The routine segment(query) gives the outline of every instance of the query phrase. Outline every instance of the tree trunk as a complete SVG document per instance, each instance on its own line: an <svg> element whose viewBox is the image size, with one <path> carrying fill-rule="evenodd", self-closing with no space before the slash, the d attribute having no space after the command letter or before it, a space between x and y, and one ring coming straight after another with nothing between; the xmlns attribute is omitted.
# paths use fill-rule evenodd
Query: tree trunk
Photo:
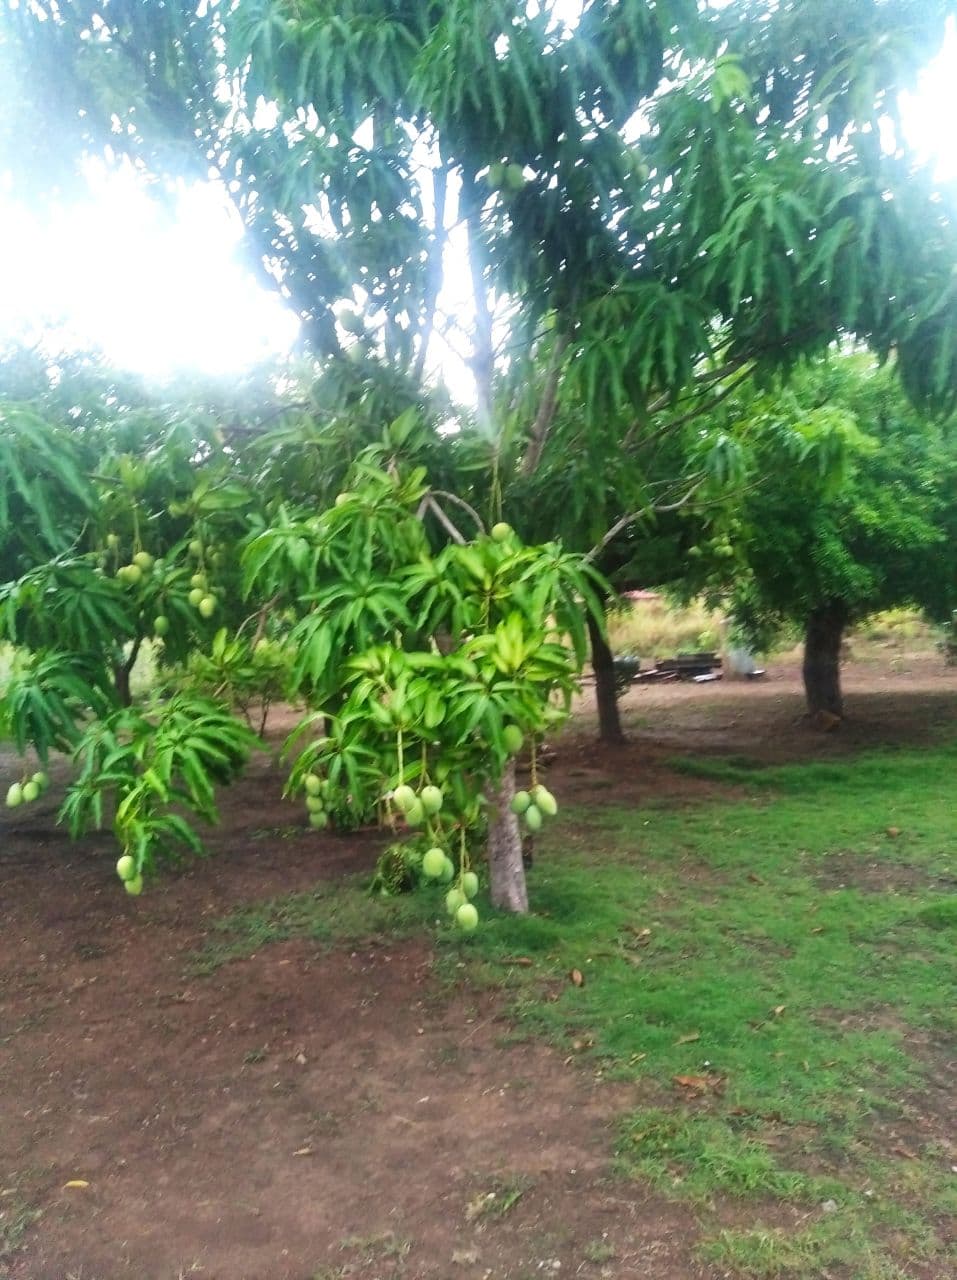
<svg viewBox="0 0 957 1280"><path fill-rule="evenodd" d="M130 676L130 670L124 665L114 665L114 681L118 699L121 706L127 707L131 705Z"/></svg>
<svg viewBox="0 0 957 1280"><path fill-rule="evenodd" d="M598 621L588 612L587 620L592 656L592 665L595 677L596 698L599 721L599 732L601 741L607 744L620 745L625 741L620 719L613 655Z"/></svg>
<svg viewBox="0 0 957 1280"><path fill-rule="evenodd" d="M133 643L130 652L122 664L114 664L113 669L115 685L119 702L122 706L127 707L132 705L130 678L142 644L142 637L138 637Z"/></svg>
<svg viewBox="0 0 957 1280"><path fill-rule="evenodd" d="M844 715L840 678L840 651L843 632L847 622L847 613L842 601L832 601L810 612L806 623L803 675L808 710L813 715L824 713L835 718Z"/></svg>
<svg viewBox="0 0 957 1280"><path fill-rule="evenodd" d="M522 850L522 842L517 818L510 808L515 792L515 763L511 760L507 765L498 788L489 793L490 813L487 848L492 903L495 907L516 913L528 913L528 900Z"/></svg>

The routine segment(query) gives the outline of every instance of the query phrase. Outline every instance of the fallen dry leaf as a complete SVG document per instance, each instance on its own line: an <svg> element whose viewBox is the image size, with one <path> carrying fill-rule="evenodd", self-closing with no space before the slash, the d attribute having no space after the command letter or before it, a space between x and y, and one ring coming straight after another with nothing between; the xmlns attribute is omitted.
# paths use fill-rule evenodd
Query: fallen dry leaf
<svg viewBox="0 0 957 1280"><path fill-rule="evenodd" d="M782 1004L774 1007L772 1011L775 1017L780 1017L784 1013L786 1009L786 1005Z"/></svg>
<svg viewBox="0 0 957 1280"><path fill-rule="evenodd" d="M496 1197L494 1192L478 1193L467 1205L465 1211L465 1216L467 1221L471 1222L485 1214L494 1202Z"/></svg>
<svg viewBox="0 0 957 1280"><path fill-rule="evenodd" d="M890 826L886 828L886 835L891 838L898 838L901 834L901 828L894 826Z"/></svg>
<svg viewBox="0 0 957 1280"><path fill-rule="evenodd" d="M704 1074L700 1075L676 1075L672 1080L680 1087L694 1093L699 1094L711 1091L719 1091L723 1083L723 1077L713 1074Z"/></svg>
<svg viewBox="0 0 957 1280"><path fill-rule="evenodd" d="M701 1037L700 1031L694 1031L679 1038L674 1044L678 1046L698 1041Z"/></svg>
<svg viewBox="0 0 957 1280"><path fill-rule="evenodd" d="M900 1156L906 1159L911 1160L918 1159L916 1154L901 1146L896 1146L891 1149L892 1153Z"/></svg>
<svg viewBox="0 0 957 1280"><path fill-rule="evenodd" d="M584 985L585 981L584 975L582 973L579 969L572 969L569 974L569 979L573 985L580 988Z"/></svg>
<svg viewBox="0 0 957 1280"><path fill-rule="evenodd" d="M64 1185L64 1189L73 1189L77 1188L81 1189L89 1187L89 1182L81 1179L75 1179L66 1182Z"/></svg>
<svg viewBox="0 0 957 1280"><path fill-rule="evenodd" d="M303 1147L293 1152L294 1157L305 1157L313 1155L313 1149L308 1147Z"/></svg>
<svg viewBox="0 0 957 1280"><path fill-rule="evenodd" d="M748 881L755 884L763 885L765 882L760 876L754 873L749 873L747 876Z"/></svg>

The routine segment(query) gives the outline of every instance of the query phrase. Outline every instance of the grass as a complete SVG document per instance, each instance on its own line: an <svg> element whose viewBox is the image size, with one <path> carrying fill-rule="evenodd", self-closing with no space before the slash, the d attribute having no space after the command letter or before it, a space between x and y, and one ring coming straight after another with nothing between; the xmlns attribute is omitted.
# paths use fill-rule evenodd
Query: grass
<svg viewBox="0 0 957 1280"><path fill-rule="evenodd" d="M715 650L720 644L719 616L699 602L683 607L671 605L664 597L658 600L645 600L625 605L610 615L608 622L609 639L613 653L633 655L646 659L673 656L680 652Z"/></svg>
<svg viewBox="0 0 957 1280"><path fill-rule="evenodd" d="M664 596L657 600L625 601L620 608L609 615L608 630L611 647L616 654L637 656L649 661L683 652L715 650L721 648L721 615L697 600L686 606L674 605ZM902 659L939 650L942 629L927 621L918 610L900 608L875 614L855 626L846 638L857 662L887 664L890 651L892 666ZM792 628L786 628L778 639L771 656L777 659L799 660L802 649L799 634Z"/></svg>
<svg viewBox="0 0 957 1280"><path fill-rule="evenodd" d="M758 768L746 761L681 763L735 787L730 797L681 810L597 805L568 813L546 842L530 883L535 912L527 918L496 915L484 907L482 927L466 940L442 925L436 939L449 982L505 986L519 1026L547 1037L599 1077L634 1080L643 1104L622 1119L616 1153L617 1172L696 1203L702 1216L705 1254L735 1275L806 1280L834 1273L850 1280L896 1280L920 1261L941 1277L957 1267L942 1238L941 1220L957 1211L957 1189L943 1146L920 1121L922 1088L943 1079L957 1022L954 1005L957 905L952 794L957 748L942 746L919 751L873 752L850 762ZM247 953L273 938L303 934L327 941L385 929L407 932L423 929L439 912L439 894L373 903L352 884L265 904L228 918L206 961ZM732 1230L721 1206L737 1205Z"/></svg>
<svg viewBox="0 0 957 1280"><path fill-rule="evenodd" d="M469 1222L487 1219L500 1219L506 1217L519 1202L532 1185L531 1179L523 1175L495 1178L490 1186L478 1193L466 1207L465 1216Z"/></svg>
<svg viewBox="0 0 957 1280"><path fill-rule="evenodd" d="M345 943L385 933L402 936L421 931L433 920L438 904L430 898L416 895L393 898L370 897L359 877L332 884L321 884L311 891L276 898L252 905L214 922L212 929L214 936L190 961L189 972L195 976L208 976L229 961L247 956L270 943L304 937L321 944Z"/></svg>
<svg viewBox="0 0 957 1280"><path fill-rule="evenodd" d="M935 646L940 634L940 628L928 622L920 610L897 608L873 614L853 629L850 641L863 640L891 647L908 645L917 648L930 649Z"/></svg>
<svg viewBox="0 0 957 1280"><path fill-rule="evenodd" d="M16 1252L30 1226L41 1216L39 1211L12 1189L3 1192L0 1201L0 1261Z"/></svg>

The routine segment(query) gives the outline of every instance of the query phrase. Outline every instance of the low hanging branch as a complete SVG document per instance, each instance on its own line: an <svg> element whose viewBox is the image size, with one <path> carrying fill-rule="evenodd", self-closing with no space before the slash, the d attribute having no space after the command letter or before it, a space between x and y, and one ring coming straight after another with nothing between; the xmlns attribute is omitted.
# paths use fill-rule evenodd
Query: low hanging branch
<svg viewBox="0 0 957 1280"><path fill-rule="evenodd" d="M482 519L473 507L463 499L453 493L444 490L432 489L431 494L432 498L441 498L456 505L466 511L471 517L475 523L480 534L484 534L486 530Z"/></svg>
<svg viewBox="0 0 957 1280"><path fill-rule="evenodd" d="M703 375L693 382L687 394L679 397L676 402L670 394L659 396L647 406L641 416L632 423L622 441L622 450L628 450L635 445L642 448L697 417L709 412L749 377L752 371L751 357L729 362L720 369ZM651 435L638 438L640 432L656 414L670 405L676 406L696 397L699 402L696 407L674 419L670 419L654 430ZM744 372L714 397L706 398L709 389L717 382L743 368Z"/></svg>
<svg viewBox="0 0 957 1280"><path fill-rule="evenodd" d="M255 620L256 626L251 646L254 650L259 641L264 637L269 616L282 599L282 593L277 593L257 611L244 620L237 630L237 638L251 621Z"/></svg>
<svg viewBox="0 0 957 1280"><path fill-rule="evenodd" d="M592 562L610 542L633 523L646 516L654 514L666 514L683 508L691 499L708 477L702 474L684 495L674 502L666 504L650 504L618 520L584 558L586 562ZM729 496L738 497L759 488L767 479L766 474L761 474L752 481L733 490L732 494L698 504L696 510L701 511L727 502Z"/></svg>
<svg viewBox="0 0 957 1280"><path fill-rule="evenodd" d="M610 528L599 542L585 556L586 562L593 562L615 538L632 524L642 518L652 514L662 514L676 511L687 504L705 481L706 476L700 476L680 499L672 503L649 505L622 517Z"/></svg>
<svg viewBox="0 0 957 1280"><path fill-rule="evenodd" d="M459 545L465 545L468 541L447 515L431 494L427 494L422 500L417 510L417 516L421 521L427 512L431 512L449 535L453 542Z"/></svg>

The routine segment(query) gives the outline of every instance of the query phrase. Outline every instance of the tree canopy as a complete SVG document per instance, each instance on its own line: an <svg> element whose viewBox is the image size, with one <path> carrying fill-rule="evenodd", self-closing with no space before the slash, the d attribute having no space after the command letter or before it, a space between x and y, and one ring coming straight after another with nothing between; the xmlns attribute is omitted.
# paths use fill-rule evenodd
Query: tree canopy
<svg viewBox="0 0 957 1280"><path fill-rule="evenodd" d="M724 427L747 443L749 474L736 497L716 512L687 563L684 578L689 591L703 588L727 600L739 630L761 648L786 624L797 624L805 638L805 684L810 711L842 715L838 652L845 629L869 614L895 606L914 606L942 621L957 602L957 448L953 418L943 421L919 412L905 397L891 368L876 368L872 358L859 354L836 355L798 371L783 391L763 392L751 385L720 407Z"/></svg>
<svg viewBox="0 0 957 1280"><path fill-rule="evenodd" d="M475 927L477 878L470 861L487 833L493 903L527 910L518 815L533 833L558 807L536 770L536 744L563 716L586 653L584 612L598 583L593 570L553 542L529 547L502 521L489 530L467 503L430 484L425 467L410 460L423 448L437 459L434 436L413 404L356 454L343 447L343 428L355 450L354 421L312 420L309 401L288 396L230 423L196 398L189 409L157 401L85 360L47 371L21 359L6 369L7 396L0 394L0 640L12 648L13 669L0 692L0 732L45 764L52 751L72 753L77 771L60 811L74 834L111 821L121 847L118 874L133 894L165 858L202 846L189 818L216 819L215 787L239 776L257 740L240 715L281 696L300 710L301 721L290 743L289 795L304 793L311 826L355 826L373 820L408 839L388 849L379 883L385 892L424 879L450 882L447 905L462 928ZM47 777L42 770L9 783L10 808L35 800ZM130 676L139 654L149 651L155 670L151 688L133 699ZM531 753L531 787L515 794L515 755L527 742ZM31 399L18 399L26 366L38 388Z"/></svg>
<svg viewBox="0 0 957 1280"><path fill-rule="evenodd" d="M19 66L24 103L49 123L46 178L59 149L68 162L84 147L126 154L152 178L218 174L245 221L251 258L290 300L316 353L338 353L352 340L333 317L344 298L357 305L381 360L421 374L436 311L448 231L467 231L476 297L470 347L481 409L492 410L495 376L520 371L531 400L515 405L525 471L533 471L546 446L553 414L562 408L617 450L627 426L684 393L704 367L782 369L849 331L883 355L895 349L907 388L917 399L947 401L957 383L953 211L932 196L903 153L881 149L880 123L896 119L897 97L939 46L954 0L793 4L748 0L717 6L686 0L593 0L567 23L552 4L408 0L245 0L237 6L33 0L7 14L5 48ZM515 391L506 385L495 415L495 434L505 430ZM37 157L26 154L24 181L37 184ZM510 337L500 344L492 316L502 316Z"/></svg>

